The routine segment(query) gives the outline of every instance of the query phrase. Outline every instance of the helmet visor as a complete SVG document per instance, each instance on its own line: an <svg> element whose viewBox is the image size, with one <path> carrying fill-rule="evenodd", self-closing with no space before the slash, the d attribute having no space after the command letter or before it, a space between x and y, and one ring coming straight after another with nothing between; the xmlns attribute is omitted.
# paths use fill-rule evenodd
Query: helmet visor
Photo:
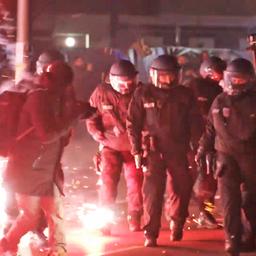
<svg viewBox="0 0 256 256"><path fill-rule="evenodd" d="M251 76L247 74L237 73L239 72L234 72L224 71L224 91L225 91L230 95L238 95L240 94L247 89L251 81Z"/></svg>
<svg viewBox="0 0 256 256"><path fill-rule="evenodd" d="M36 62L36 73L40 75L41 74L45 71L44 70L49 64L51 62L49 58L48 58L44 55L40 55L37 61Z"/></svg>
<svg viewBox="0 0 256 256"><path fill-rule="evenodd" d="M174 84L177 79L177 74L176 72L168 71L156 70L152 69L151 73L151 77L153 84L157 87L164 89L168 89Z"/></svg>
<svg viewBox="0 0 256 256"><path fill-rule="evenodd" d="M136 77L130 78L132 77L122 76L114 76L110 74L109 79L110 79L110 83L114 90L115 90L121 94L128 94L132 92L134 90L136 82Z"/></svg>
<svg viewBox="0 0 256 256"><path fill-rule="evenodd" d="M36 73L39 75L43 73L44 69L47 64L48 63L42 63L42 62L38 60L37 62L36 60Z"/></svg>
<svg viewBox="0 0 256 256"><path fill-rule="evenodd" d="M170 84L175 81L176 78L176 74L173 73L169 71L158 71L158 80L161 84L162 83Z"/></svg>
<svg viewBox="0 0 256 256"><path fill-rule="evenodd" d="M251 78L249 75L243 74L236 72L234 72L224 71L224 81L226 84L239 86L243 86L250 82Z"/></svg>
<svg viewBox="0 0 256 256"><path fill-rule="evenodd" d="M212 80L219 82L223 77L222 73L220 73L216 71L210 67L207 67L205 73L206 71L206 76L207 76Z"/></svg>

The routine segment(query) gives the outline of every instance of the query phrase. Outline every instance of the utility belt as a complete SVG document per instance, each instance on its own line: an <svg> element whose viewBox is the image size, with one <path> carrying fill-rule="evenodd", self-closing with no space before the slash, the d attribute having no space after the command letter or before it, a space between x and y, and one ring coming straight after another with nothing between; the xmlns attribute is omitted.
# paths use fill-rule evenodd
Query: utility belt
<svg viewBox="0 0 256 256"><path fill-rule="evenodd" d="M209 175L215 175L216 169L216 152L210 152L206 154L205 158L205 162L198 164L197 168L198 174L199 172L202 176Z"/></svg>
<svg viewBox="0 0 256 256"><path fill-rule="evenodd" d="M143 139L142 147L143 153L142 164L143 168L142 168L145 175L150 175L154 172L158 172L157 171L160 167L162 170L163 166L163 155L160 151L158 146L156 137L155 137L151 135L146 135Z"/></svg>
<svg viewBox="0 0 256 256"><path fill-rule="evenodd" d="M97 175L100 175L101 173L101 154L99 150L93 157L93 159L94 169Z"/></svg>
<svg viewBox="0 0 256 256"><path fill-rule="evenodd" d="M102 171L102 156L101 154L103 153L101 153L104 146L101 144L100 143L99 148L95 155L94 154L92 161L93 159L94 169L97 175L101 175Z"/></svg>
<svg viewBox="0 0 256 256"><path fill-rule="evenodd" d="M146 154L150 152L154 152L157 151L158 146L157 145L156 137L151 135L147 135L143 137L142 145L143 153Z"/></svg>

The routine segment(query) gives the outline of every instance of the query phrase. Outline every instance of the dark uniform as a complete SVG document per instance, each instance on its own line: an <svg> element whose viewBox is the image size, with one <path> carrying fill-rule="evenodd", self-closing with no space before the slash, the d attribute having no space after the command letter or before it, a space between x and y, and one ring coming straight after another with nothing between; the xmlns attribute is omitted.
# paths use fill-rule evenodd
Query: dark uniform
<svg viewBox="0 0 256 256"><path fill-rule="evenodd" d="M199 225L207 225L208 228L217 228L217 223L215 219L211 213L211 210L214 205L214 197L216 193L217 187L217 181L213 177L213 173L207 173L206 166L198 173L198 169L195 163L194 159L196 151L195 148L190 151L188 155L189 162L192 169L193 175L195 182L194 190L197 200L199 204L199 208L200 212L198 220ZM218 85L218 81L215 81L209 78L196 78L190 81L189 88L191 88L195 95L198 107L205 124L206 122L209 110L214 99L222 92L222 88Z"/></svg>
<svg viewBox="0 0 256 256"><path fill-rule="evenodd" d="M218 95L222 92L222 88L219 85L217 81L212 80L208 78L196 78L192 80L191 80L188 87L191 88L196 98L199 109L202 116L206 119L210 108L213 101L216 97Z"/></svg>
<svg viewBox="0 0 256 256"><path fill-rule="evenodd" d="M199 211L200 209L199 217L197 220L199 227L218 228L217 222L212 214L212 211L214 207L214 198L216 193L217 187L217 182L213 176L213 170L214 166L212 165L215 154L213 152L207 156L208 164L201 165L199 169L196 165L195 160L196 149L198 148L193 148L189 153L189 160L190 166L192 170L195 181L193 189L195 197L199 204ZM199 109L202 116L204 120L205 126L207 119L208 113L212 103L216 96L222 92L222 88L219 84L221 79L223 79L223 72L226 68L226 64L223 60L216 56L212 56L202 62L199 69L200 73L200 78L196 78L190 81L189 86L193 91L196 98Z"/></svg>
<svg viewBox="0 0 256 256"><path fill-rule="evenodd" d="M146 158L146 162L147 170L144 176L143 192L144 210L144 229L146 238L150 238L157 239L160 229L162 208L166 182L167 172L171 175L171 210L170 215L175 227L171 225L171 229L178 229L178 232L182 232L183 225L188 214L188 204L190 199L192 183L191 177L188 171L187 154L191 138L197 140L202 130L197 128L201 121L200 116L197 110L195 101L191 90L182 86L175 85L171 89L165 90L158 88L151 84L149 84L136 89L130 105L128 114L127 127L132 147L132 155L142 154L142 132L145 132L151 141L151 146ZM180 240L183 234L173 234L172 240ZM145 246L156 246L156 240L152 243L148 244L145 241Z"/></svg>
<svg viewBox="0 0 256 256"><path fill-rule="evenodd" d="M91 96L90 99L91 106L95 107L98 111L96 115L87 120L87 127L88 131L96 141L98 141L103 147L100 152L101 156L101 177L102 183L100 187L100 193L99 198L102 205L113 207L117 196L118 183L119 183L122 167L124 167L124 173L127 186L128 216L128 221L132 221L133 218L139 224L142 211L142 197L141 193L142 179L143 176L141 171L136 169L133 157L130 152L131 148L126 129L125 123L127 115L128 106L130 102L132 93L121 93L116 90L109 84L102 84L97 87ZM112 65L122 64L126 65L129 61L120 61L122 62ZM130 227L130 231L136 231L139 227Z"/></svg>
<svg viewBox="0 0 256 256"><path fill-rule="evenodd" d="M222 201L224 218L224 225L226 236L226 251L234 255L239 255L241 235L242 235L241 214L241 206L250 225L249 241L254 242L256 231L256 183L255 161L256 145L256 93L251 89L250 80L254 75L253 67L247 60L241 59L236 59L228 65L226 73L224 73L225 93L220 94L214 101L210 110L206 130L201 139L198 151L197 159L200 159L205 153L213 150L217 151L216 173Z"/></svg>

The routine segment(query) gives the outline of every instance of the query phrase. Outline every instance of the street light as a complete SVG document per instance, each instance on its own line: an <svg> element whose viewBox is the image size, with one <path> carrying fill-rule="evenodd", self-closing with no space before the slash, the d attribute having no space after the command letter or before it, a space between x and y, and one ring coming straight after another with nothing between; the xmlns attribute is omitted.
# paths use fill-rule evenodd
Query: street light
<svg viewBox="0 0 256 256"><path fill-rule="evenodd" d="M65 39L65 43L67 47L71 48L75 46L76 42L75 38L73 37L68 37Z"/></svg>

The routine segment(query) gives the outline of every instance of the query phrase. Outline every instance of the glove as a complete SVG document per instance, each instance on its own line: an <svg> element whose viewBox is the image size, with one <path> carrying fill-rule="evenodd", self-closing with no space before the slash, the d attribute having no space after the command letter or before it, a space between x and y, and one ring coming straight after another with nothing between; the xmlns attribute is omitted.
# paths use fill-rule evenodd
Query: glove
<svg viewBox="0 0 256 256"><path fill-rule="evenodd" d="M206 158L206 164L207 174L210 175L208 174L213 174L215 172L216 168L216 156L215 152L210 152L212 153L207 153Z"/></svg>
<svg viewBox="0 0 256 256"><path fill-rule="evenodd" d="M121 134L120 129L119 131L118 127L115 126L113 129L113 131L116 137L119 137Z"/></svg>
<svg viewBox="0 0 256 256"><path fill-rule="evenodd" d="M201 172L199 173L204 172L205 168L206 161L206 157L205 152L201 149L203 148L198 148L197 153L195 156L195 161L197 165L198 169L198 171Z"/></svg>
<svg viewBox="0 0 256 256"><path fill-rule="evenodd" d="M140 169L142 166L142 158L141 154L136 154L135 156L134 154L135 165L137 169Z"/></svg>
<svg viewBox="0 0 256 256"><path fill-rule="evenodd" d="M101 131L97 131L97 132L93 134L93 139L98 142L102 142L105 138L104 133Z"/></svg>

